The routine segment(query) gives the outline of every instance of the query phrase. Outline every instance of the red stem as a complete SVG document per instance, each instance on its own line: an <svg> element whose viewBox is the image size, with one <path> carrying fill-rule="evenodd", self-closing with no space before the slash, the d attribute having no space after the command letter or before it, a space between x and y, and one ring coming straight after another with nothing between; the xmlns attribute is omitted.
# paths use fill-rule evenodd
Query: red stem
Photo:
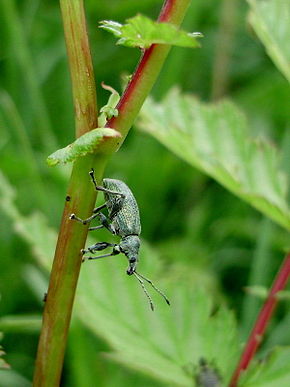
<svg viewBox="0 0 290 387"><path fill-rule="evenodd" d="M125 129L126 124L122 123L122 117L127 117L131 114L133 109L138 105L137 111L139 111L145 99L149 93L153 84L150 78L153 69L150 67L155 58L161 59L164 54L166 56L170 48L168 45L152 44L148 49L144 50L138 65L119 102L117 108L119 113L118 117L114 117L107 122L106 126L112 128L123 131L122 136L129 130ZM185 14L187 7L189 6L190 0L166 0L160 12L158 19L159 22L167 22L179 26ZM141 85L145 83L149 85L148 90L144 94L144 87ZM158 59L154 67L158 67ZM163 64L163 59L159 61L159 62Z"/></svg>
<svg viewBox="0 0 290 387"><path fill-rule="evenodd" d="M236 387L240 375L242 371L246 370L250 362L253 358L263 338L264 333L276 306L278 300L277 293L285 288L290 274L290 253L288 253L285 258L277 275L275 279L267 299L262 308L250 335L246 346L245 347L237 367L234 373L231 381L228 387Z"/></svg>

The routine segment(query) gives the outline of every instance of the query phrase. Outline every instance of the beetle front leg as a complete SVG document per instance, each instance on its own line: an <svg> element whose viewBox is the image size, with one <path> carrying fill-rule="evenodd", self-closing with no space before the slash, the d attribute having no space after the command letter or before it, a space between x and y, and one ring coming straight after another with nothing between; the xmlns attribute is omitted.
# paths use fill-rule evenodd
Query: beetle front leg
<svg viewBox="0 0 290 387"><path fill-rule="evenodd" d="M124 194L120 192L112 191L102 186L98 186L96 181L95 179L94 170L93 167L89 173L91 177L91 178L96 190L98 191L102 191L102 192L110 194L119 196L123 198L125 198L125 196Z"/></svg>

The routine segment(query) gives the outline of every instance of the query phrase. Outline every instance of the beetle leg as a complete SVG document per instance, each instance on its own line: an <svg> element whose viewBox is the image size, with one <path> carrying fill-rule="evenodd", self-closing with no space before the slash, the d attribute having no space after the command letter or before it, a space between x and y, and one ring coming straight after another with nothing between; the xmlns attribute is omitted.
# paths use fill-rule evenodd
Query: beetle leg
<svg viewBox="0 0 290 387"><path fill-rule="evenodd" d="M79 222L83 224L84 225L88 224L89 223L99 215L100 214L94 214L90 217L86 219L84 219L84 220L78 217L73 213L69 216L69 219L78 221Z"/></svg>
<svg viewBox="0 0 290 387"><path fill-rule="evenodd" d="M90 256L88 257L84 257L82 258L82 262L84 262L86 260L91 260L103 258L107 257L114 256L120 253L120 250L114 248L112 252L110 253L99 256L94 257ZM102 242L105 243L107 242ZM113 245L116 246L118 245Z"/></svg>
<svg viewBox="0 0 290 387"><path fill-rule="evenodd" d="M89 230L90 231L98 229L105 227L107 229L113 234L115 234L115 230L111 224L110 224L108 219L104 214L100 212L101 213L95 214L95 217L98 217L101 224L101 225L94 227L90 227Z"/></svg>
<svg viewBox="0 0 290 387"><path fill-rule="evenodd" d="M94 172L94 170L93 167L89 173L91 177L91 178L96 190L99 191L101 191L110 194L114 195L118 195L124 198L125 198L125 195L122 193L114 191L109 190L101 186L98 186L95 179Z"/></svg>
<svg viewBox="0 0 290 387"><path fill-rule="evenodd" d="M90 252L93 253L96 251L100 251L106 249L108 247L112 247L116 245L116 244L105 242L99 242L91 246L86 249L83 249L81 250L83 254Z"/></svg>
<svg viewBox="0 0 290 387"><path fill-rule="evenodd" d="M121 196L123 197L116 198L113 203L112 207L110 211L110 219L113 219L120 210L122 209L124 201L125 196Z"/></svg>
<svg viewBox="0 0 290 387"><path fill-rule="evenodd" d="M93 213L94 214L99 213L101 209L105 208L106 206L107 208L107 203L103 203L105 204L99 206L99 207L94 208Z"/></svg>

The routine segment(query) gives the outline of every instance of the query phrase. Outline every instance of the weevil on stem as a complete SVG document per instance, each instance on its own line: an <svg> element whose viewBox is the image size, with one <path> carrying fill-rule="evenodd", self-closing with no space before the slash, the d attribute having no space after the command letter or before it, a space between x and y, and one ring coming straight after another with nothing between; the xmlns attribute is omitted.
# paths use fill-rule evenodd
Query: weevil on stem
<svg viewBox="0 0 290 387"><path fill-rule="evenodd" d="M112 252L104 255L83 257L83 261L103 258L113 256L122 253L127 257L129 264L127 271L127 275L134 275L139 282L145 294L149 301L151 309L154 310L154 305L152 299L145 286L144 281L150 284L164 299L169 306L170 304L168 298L155 286L151 280L145 277L136 271L138 261L138 257L140 245L140 241L139 237L141 230L139 211L136 200L128 186L123 181L107 178L103 179L103 186L97 185L94 174L93 168L89 173L96 190L104 192L105 203L93 210L93 214L88 218L83 220L74 214L70 214L70 219L75 220L85 225L90 223L93 219L98 218L101 224L95 227L90 227L88 231L96 230L105 227L113 234L122 237L119 244L104 242L99 242L81 251L84 254L103 250L109 247L113 248ZM100 211L105 208L108 210L108 218Z"/></svg>

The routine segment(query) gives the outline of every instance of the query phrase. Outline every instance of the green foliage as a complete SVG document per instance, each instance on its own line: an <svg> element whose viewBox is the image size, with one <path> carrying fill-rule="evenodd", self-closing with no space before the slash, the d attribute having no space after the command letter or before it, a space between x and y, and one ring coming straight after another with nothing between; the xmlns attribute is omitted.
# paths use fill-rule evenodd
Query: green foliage
<svg viewBox="0 0 290 387"><path fill-rule="evenodd" d="M98 118L98 124L101 128L104 127L108 119L110 119L113 117L117 117L118 115L118 111L116 107L120 99L120 95L119 94L116 90L111 87L104 84L102 84L102 87L107 90L111 92L111 95L108 100L107 104L103 106L100 110L100 115Z"/></svg>
<svg viewBox="0 0 290 387"><path fill-rule="evenodd" d="M0 344L0 370L3 369L5 369L10 368L10 367L6 361L1 357L6 354L5 353L3 350L2 346ZM0 342L2 339L3 335L0 331Z"/></svg>
<svg viewBox="0 0 290 387"><path fill-rule="evenodd" d="M232 192L290 231L290 211L286 198L287 189L285 175L279 167L279 161L276 149L264 139L253 139L249 137L249 131L244 117L232 103L226 101L213 105L203 104L191 95L183 95L176 89L170 92L164 99L161 104L148 100L142 109L140 125L142 129L151 134L178 156L215 179Z"/></svg>
<svg viewBox="0 0 290 387"><path fill-rule="evenodd" d="M215 363L224 379L228 379L237 359L239 348L235 323L232 313L223 307L213 314L214 304L206 290L197 290L189 275L182 277L175 283L170 296L172 307L168 307L158 295L152 294L158 306L153 314L150 309L138 282L125 275L126 261L119 256L96 264L92 262L84 264L75 307L76 315L92 332L108 341L113 351L106 356L126 366L143 372L156 379L178 386L192 386L194 375L194 366L199 364L199 358L205 358ZM13 191L4 177L0 175L1 198L5 203L7 214L17 227L17 232L30 246L39 264L49 271L52 252L57 234L51 230L41 216L35 214L29 217L21 216L14 204ZM140 259L140 270L144 270L159 282L169 285L169 278L174 276L174 269L162 280L164 270L156 254L144 242Z"/></svg>
<svg viewBox="0 0 290 387"><path fill-rule="evenodd" d="M182 30L180 30L175 26L169 23L158 23L143 15L138 15L129 19L125 25L115 22L106 20L101 22L100 28L102 28L114 34L118 39L117 44L132 47L138 47L144 49L148 48L153 44L167 44L176 46L194 48L200 46L196 38L202 37L202 34L198 32L192 33L188 33Z"/></svg>
<svg viewBox="0 0 290 387"><path fill-rule="evenodd" d="M63 164L75 161L77 158L85 156L96 152L100 149L100 145L108 138L120 137L120 133L113 129L109 128L97 128L88 132L81 136L75 141L64 148L58 150L52 154L47 158L47 164L50 166L54 166L60 163Z"/></svg>
<svg viewBox="0 0 290 387"><path fill-rule="evenodd" d="M288 387L290 384L290 365L289 361L290 353L290 347L286 348L278 348L270 354L265 361L261 362L257 362L251 366L247 372L243 375L239 384L239 387Z"/></svg>
<svg viewBox="0 0 290 387"><path fill-rule="evenodd" d="M266 1L252 0L248 0L251 10L249 20L259 38L265 46L267 52L277 67L283 74L290 83L290 49L289 45L290 27L290 8L288 0L270 0Z"/></svg>
<svg viewBox="0 0 290 387"><path fill-rule="evenodd" d="M200 359L206 359L208 363L214 366L221 378L223 387L227 385L239 356L240 349L235 321L231 312L224 307L214 312L215 306L207 290L197 288L190 273L176 277L177 269L173 267L166 272L156 253L143 242L139 268L164 287L169 288L171 278L175 282L169 295L172 304L169 308L158 295L153 294L157 307L154 314L149 308L143 293L137 282L125 275L126 263L120 256L97 263L84 263L75 308L75 315L91 332L107 341L112 350L106 353L106 357L127 367L142 372L153 378L174 386L193 386L199 367ZM29 217L22 217L14 203L13 190L1 174L1 200L18 233L30 246L38 263L48 271L50 267L51 257L57 234L50 229L40 215L35 214ZM281 387L288 386L290 371L288 366L289 348L278 349L265 363L256 363L243 377L240 387L274 387L277 382Z"/></svg>
<svg viewBox="0 0 290 387"><path fill-rule="evenodd" d="M97 383L101 387L164 386L168 383L152 377L152 361L145 370L140 358L153 352L163 359L164 349L159 350L159 342L170 344L170 359L165 361L172 366L172 352L178 349L179 336L172 338L157 325L160 338L153 332L154 343L145 341L151 334L152 320L168 324L166 314L173 315L169 333L174 334L181 311L175 312L175 299L181 298L179 305L188 311L187 293L182 289L188 284L192 313L196 314L194 302L200 302L202 290L195 297L194 290L205 286L205 295L218 305L226 299L236 312L239 332L243 332L243 344L262 302L263 291L254 295L242 292L245 286L261 285L265 290L269 288L289 240L288 233L260 215L189 164L176 156L152 137L133 130L124 145L112 159L106 171L106 177L121 178L132 188L140 206L143 237L155 247L153 252L143 241L140 271L154 280L171 298L173 305L169 308L148 288L157 306L153 316L137 282L125 275L126 261L119 256L107 261L84 263L81 275L91 280L91 285L81 284L75 319L80 317L82 304L90 309L87 321L78 323L78 335L72 325L62 384L74 387L85 387ZM0 330L4 332L3 345L7 353L5 357L13 370L0 370L0 383L7 387L30 387L37 343L37 321L31 322L22 317L42 314L43 294L47 289L48 277L66 190L69 167L48 169L43 162L52 151L69 142L73 135L73 111L71 101L71 89L58 2L0 0L2 21L0 25L1 40L0 145L1 153L0 168L10 181L0 179L1 255L0 290L2 294ZM183 29L203 31L206 39L201 50L173 49L153 93L158 99L175 84L200 96L201 100L212 100L214 83L218 84L225 95L242 107L249 120L252 136L259 134L274 139L281 149L285 170L289 174L290 137L289 132L289 86L266 55L259 38L276 65L289 80L289 46L288 0L251 1L249 20L257 37L246 26L248 8L245 2L228 1L222 2L197 0L191 3ZM129 56L112 45L113 37L94 26L99 18L123 21L139 11L156 18L160 2L155 0L99 1L87 0L86 7L91 46L96 73L99 107L106 103L106 95L97 84L103 80L119 89L119 74L132 73L138 59L139 50L131 50ZM258 359L276 345L290 345L288 301L282 301L270 327ZM285 372L267 359L265 364L255 364L246 379L251 386L264 387L273 380L271 387L283 385L278 376ZM196 371L200 353L193 348L191 358L181 342L181 350L176 355L174 370L189 382ZM127 352L122 368L120 350L124 344L118 335L119 331L128 334L130 351L134 338L145 346L146 354L139 347L137 360ZM92 324L102 318L95 315L94 309L99 313L106 310L105 334ZM212 367L221 369L225 381L229 374L223 371L219 354L217 358L207 359ZM286 360L290 352L286 349L276 351L274 358ZM231 20L230 25L223 23L221 5ZM99 240L108 240L109 234L101 231L95 235ZM223 79L213 77L220 64L221 59ZM180 353L186 356L184 368L180 369ZM263 185L263 174L257 173L258 182ZM223 38L218 32L223 26L226 30ZM229 4L233 4L234 14L228 13ZM108 353L119 362L109 362ZM164 377L164 369L153 372ZM120 309L128 307L126 317ZM94 294L99 288L104 292L100 295ZM124 305L135 299L136 305ZM109 317L117 333L112 332ZM98 298L96 305L89 297ZM211 316L205 326L210 328ZM13 321L8 316L20 317ZM145 316L140 326L140 316Z"/></svg>

